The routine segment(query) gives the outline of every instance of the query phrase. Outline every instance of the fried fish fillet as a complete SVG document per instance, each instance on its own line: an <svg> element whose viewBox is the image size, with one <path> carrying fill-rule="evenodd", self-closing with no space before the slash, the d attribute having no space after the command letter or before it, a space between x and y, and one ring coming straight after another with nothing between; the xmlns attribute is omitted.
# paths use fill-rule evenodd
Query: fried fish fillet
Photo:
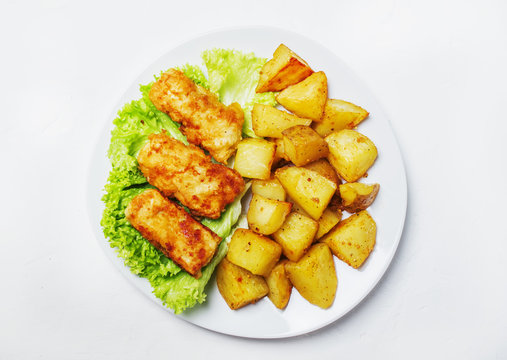
<svg viewBox="0 0 507 360"><path fill-rule="evenodd" d="M141 234L147 240L168 257L193 276L199 278L201 274L201 268L209 263L213 257L220 242L221 238L205 226L194 219L182 208L164 197L157 190L149 189L133 198L127 207L125 213L127 219Z"/></svg>
<svg viewBox="0 0 507 360"><path fill-rule="evenodd" d="M150 134L148 143L139 151L138 160L139 167L149 183L156 187L167 197L174 197L191 210L192 214L215 219L219 217L225 206L233 201L238 194L245 188L244 180L238 172L221 164L212 163L210 158L198 147L191 145L186 145L163 132L159 134Z"/></svg>
<svg viewBox="0 0 507 360"><path fill-rule="evenodd" d="M148 95L157 109L168 114L172 120L182 124L181 129L190 143L201 146L209 152L214 159L222 163L226 163L230 156L235 152L237 145L241 139L242 127L244 119L244 114L239 104L235 103L226 106L219 101L216 95L201 86L197 85L180 71L175 69L170 69L161 76L153 85Z"/></svg>

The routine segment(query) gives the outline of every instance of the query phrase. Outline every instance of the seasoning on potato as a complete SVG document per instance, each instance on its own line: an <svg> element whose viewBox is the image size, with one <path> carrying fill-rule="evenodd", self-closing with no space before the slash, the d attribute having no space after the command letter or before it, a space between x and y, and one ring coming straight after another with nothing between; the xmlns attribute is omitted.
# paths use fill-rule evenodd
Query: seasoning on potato
<svg viewBox="0 0 507 360"><path fill-rule="evenodd" d="M256 93L260 93L270 91L280 91L291 85L298 83L313 73L313 71L307 63L299 56L283 44L280 44L274 53L272 59L265 63L260 72L259 81L256 89Z"/></svg>
<svg viewBox="0 0 507 360"><path fill-rule="evenodd" d="M376 159L378 153L375 144L366 136L354 130L345 129L338 132L331 133L325 139L329 147L329 151L328 160L342 178L348 182L354 182L363 177L368 169L372 166Z"/></svg>
<svg viewBox="0 0 507 360"><path fill-rule="evenodd" d="M308 126L298 125L288 128L282 132L283 137L284 151L287 155L290 161L297 166L302 166L325 157L329 154L328 146L324 139Z"/></svg>
<svg viewBox="0 0 507 360"><path fill-rule="evenodd" d="M362 266L373 250L376 240L376 223L366 210L374 201L379 191L379 184L365 184L357 182L373 166L378 154L375 144L366 136L353 129L370 114L358 105L338 99L328 99L327 75L322 71L314 72L306 62L282 43L261 70L256 92L277 91L276 99L288 112L271 106L254 104L252 111L252 127L256 135L268 139L244 139L239 143L234 167L243 177L252 178L252 197L247 215L249 229L237 229L231 239L228 253L220 265L217 276L220 292L231 309L236 309L258 300L267 294L273 305L282 310L288 307L293 286L305 300L324 309L330 308L335 300L338 282L333 255L356 269ZM344 220L342 211L353 214Z"/></svg>
<svg viewBox="0 0 507 360"><path fill-rule="evenodd" d="M271 168L274 158L276 149L276 145L269 141L262 139L248 138L242 140L238 145L234 165L234 169L239 172L241 176L249 178L260 179L269 179L271 175Z"/></svg>
<svg viewBox="0 0 507 360"><path fill-rule="evenodd" d="M272 138L269 140L273 142L276 144L276 148L275 157L273 162L273 166L278 167L284 166L287 162L291 161L290 160L286 153L284 148L283 139L281 138Z"/></svg>
<svg viewBox="0 0 507 360"><path fill-rule="evenodd" d="M329 135L330 133L339 131L343 129L352 129L368 117L369 113L361 107L346 101L334 99L328 99L326 103L322 119L318 122L314 122L312 126L317 133L323 137Z"/></svg>
<svg viewBox="0 0 507 360"><path fill-rule="evenodd" d="M316 172L325 177L337 185L337 186L342 183L342 179L337 175L336 171L332 165L331 165L327 159L320 159L303 166L305 169L312 170Z"/></svg>
<svg viewBox="0 0 507 360"><path fill-rule="evenodd" d="M285 264L289 261L285 259L279 262L273 269L270 274L266 278L266 282L268 286L269 290L268 297L276 307L280 309L284 309L287 305L289 301L291 295L292 289L292 285L285 270Z"/></svg>
<svg viewBox="0 0 507 360"><path fill-rule="evenodd" d="M252 273L245 269L232 263L225 258L224 258L217 267L216 278L218 290L230 308L234 310L241 308L248 304L254 303L269 293L269 288L265 279L261 276L252 274Z"/></svg>
<svg viewBox="0 0 507 360"><path fill-rule="evenodd" d="M300 295L311 303L325 309L330 307L334 301L338 282L332 253L327 245L323 243L319 243L312 246L306 254L297 262L289 262L284 266L291 282L300 294Z"/></svg>
<svg viewBox="0 0 507 360"><path fill-rule="evenodd" d="M317 221L316 221L311 218L298 213L291 213L278 231L273 234L275 241L281 245L283 254L291 261L298 261L303 255L313 242L319 226Z"/></svg>
<svg viewBox="0 0 507 360"><path fill-rule="evenodd" d="M318 224L319 224L317 233L315 236L316 239L319 239L326 234L339 223L342 217L342 213L341 210L328 207L324 212L320 219L319 218Z"/></svg>
<svg viewBox="0 0 507 360"><path fill-rule="evenodd" d="M367 211L365 210L352 215L338 224L333 230L320 240L322 242L328 245L335 256L349 265L356 269L360 267L368 257L373 249L376 241L376 223Z"/></svg>
<svg viewBox="0 0 507 360"><path fill-rule="evenodd" d="M379 184L366 184L354 182L355 183L347 183L339 185L339 194L341 199L340 208L350 213L355 213L368 208L374 201L378 193L380 188Z"/></svg>
<svg viewBox="0 0 507 360"><path fill-rule="evenodd" d="M267 276L278 261L280 257L282 250L279 244L272 240L247 229L237 229L234 233L229 244L229 249L226 258L231 262L257 275Z"/></svg>
<svg viewBox="0 0 507 360"><path fill-rule="evenodd" d="M318 122L322 117L327 99L327 78L324 72L320 71L312 74L304 80L299 83L288 87L279 93L276 97L277 101L288 110L298 116L311 119Z"/></svg>
<svg viewBox="0 0 507 360"><path fill-rule="evenodd" d="M318 220L321 216L329 203L337 188L336 184L314 171L299 167L285 167L276 170L275 175L285 189L289 196L309 214L314 220Z"/></svg>
<svg viewBox="0 0 507 360"><path fill-rule="evenodd" d="M253 130L257 136L277 138L282 138L282 132L290 127L298 125L304 125L309 126L313 120L294 115L270 106L261 104L255 104L252 110L252 126Z"/></svg>
<svg viewBox="0 0 507 360"><path fill-rule="evenodd" d="M257 194L253 194L247 214L248 223L250 228L256 232L265 235L269 235L275 232L281 227L290 211L292 206L291 202L287 202L270 199Z"/></svg>
<svg viewBox="0 0 507 360"><path fill-rule="evenodd" d="M252 194L257 194L262 196L266 198L281 201L285 201L286 197L286 193L283 187L280 183L275 177L270 179L264 180L257 179L252 181Z"/></svg>

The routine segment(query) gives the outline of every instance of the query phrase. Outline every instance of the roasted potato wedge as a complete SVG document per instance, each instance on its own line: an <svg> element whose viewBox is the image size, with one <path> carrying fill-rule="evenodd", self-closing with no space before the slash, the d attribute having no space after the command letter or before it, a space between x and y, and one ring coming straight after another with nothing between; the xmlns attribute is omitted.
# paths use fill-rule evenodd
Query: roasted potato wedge
<svg viewBox="0 0 507 360"><path fill-rule="evenodd" d="M351 213L359 212L359 211L367 209L374 201L377 195L380 188L379 184L366 184L354 182L355 183L347 183L339 185L339 193L341 200L340 208L344 210Z"/></svg>
<svg viewBox="0 0 507 360"><path fill-rule="evenodd" d="M342 217L342 213L341 210L335 210L329 207L324 211L324 212L318 222L319 225L317 233L315 236L315 239L319 239L326 234L335 226L339 223Z"/></svg>
<svg viewBox="0 0 507 360"><path fill-rule="evenodd" d="M268 105L258 104L254 104L252 111L252 127L256 135L263 137L282 138L282 131L296 125L304 125L309 126L313 120L296 116Z"/></svg>
<svg viewBox="0 0 507 360"><path fill-rule="evenodd" d="M288 87L276 95L276 100L285 108L298 116L311 119L315 121L319 121L323 115L327 98L327 78L324 72L320 71L312 74L304 80L294 85Z"/></svg>
<svg viewBox="0 0 507 360"><path fill-rule="evenodd" d="M351 266L358 269L368 257L374 247L376 239L376 225L374 220L366 210L354 214L342 221L330 232L323 238L320 241L328 245L333 253L337 257Z"/></svg>
<svg viewBox="0 0 507 360"><path fill-rule="evenodd" d="M286 154L284 149L283 138L273 138L269 139L276 144L276 148L275 157L273 164L276 165L282 164L288 161L290 161L288 156Z"/></svg>
<svg viewBox="0 0 507 360"><path fill-rule="evenodd" d="M216 276L217 286L219 291L229 307L233 310L238 309L248 304L254 303L269 293L269 288L264 278L258 275L254 275L247 270L232 263L226 259L223 259L217 267Z"/></svg>
<svg viewBox="0 0 507 360"><path fill-rule="evenodd" d="M328 143L329 151L328 160L335 169L338 175L348 182L354 182L364 176L366 172L373 164L377 157L377 149L373 142L368 137L354 130L345 129L338 132L331 133L324 140Z"/></svg>
<svg viewBox="0 0 507 360"><path fill-rule="evenodd" d="M285 270L285 265L289 260L281 260L273 269L270 274L266 278L266 282L269 288L268 297L276 307L280 309L284 309L287 305L291 295L292 289L292 285L289 279Z"/></svg>
<svg viewBox="0 0 507 360"><path fill-rule="evenodd" d="M332 165L331 165L327 159L320 159L303 166L306 169L315 171L335 183L337 186L342 183L341 178L337 175L336 171Z"/></svg>
<svg viewBox="0 0 507 360"><path fill-rule="evenodd" d="M262 139L248 138L242 140L238 145L234 165L234 169L240 173L242 177L258 179L269 179L271 176L271 169L275 155L277 145L272 142Z"/></svg>
<svg viewBox="0 0 507 360"><path fill-rule="evenodd" d="M324 137L330 134L330 133L339 131L343 129L352 129L368 117L369 113L362 108L349 102L335 99L328 99L325 105L324 113L322 118L319 122L315 122L311 125L320 136Z"/></svg>
<svg viewBox="0 0 507 360"><path fill-rule="evenodd" d="M293 212L288 217L280 229L273 234L275 241L281 245L283 254L291 261L298 261L303 255L313 242L319 226L317 221L298 213Z"/></svg>
<svg viewBox="0 0 507 360"><path fill-rule="evenodd" d="M283 136L284 152L289 158L291 162L298 166L302 166L322 158L325 158L328 154L328 146L324 139L308 126L298 125L288 128L282 132Z"/></svg>
<svg viewBox="0 0 507 360"><path fill-rule="evenodd" d="M288 262L285 266L289 279L293 285L303 297L311 303L325 309L331 306L335 298L337 286L337 279L333 256L328 246L322 243L317 243L311 247L305 255L297 262Z"/></svg>
<svg viewBox="0 0 507 360"><path fill-rule="evenodd" d="M315 220L319 220L337 188L336 184L314 171L299 167L284 167L276 170L275 175L291 198L299 205Z"/></svg>
<svg viewBox="0 0 507 360"><path fill-rule="evenodd" d="M247 217L249 228L260 234L269 235L275 232L281 227L290 211L293 203L269 199L257 194L253 194L247 214Z"/></svg>
<svg viewBox="0 0 507 360"><path fill-rule="evenodd" d="M287 197L287 201L292 203L293 205L291 211L292 212L298 213L305 216L310 217L311 217L299 204L289 197Z"/></svg>
<svg viewBox="0 0 507 360"><path fill-rule="evenodd" d="M272 59L265 63L260 72L259 81L256 89L256 93L260 93L270 91L275 92L280 91L291 85L298 83L313 73L313 71L305 61L282 43L275 51Z"/></svg>
<svg viewBox="0 0 507 360"><path fill-rule="evenodd" d="M279 244L272 240L247 229L238 228L234 233L229 244L229 249L226 258L234 264L246 269L255 275L268 276L272 269L279 260L282 250Z"/></svg>
<svg viewBox="0 0 507 360"><path fill-rule="evenodd" d="M252 194L257 194L266 198L281 201L285 201L286 197L286 193L284 188L276 178L272 178L267 180L263 180L257 179L252 181Z"/></svg>

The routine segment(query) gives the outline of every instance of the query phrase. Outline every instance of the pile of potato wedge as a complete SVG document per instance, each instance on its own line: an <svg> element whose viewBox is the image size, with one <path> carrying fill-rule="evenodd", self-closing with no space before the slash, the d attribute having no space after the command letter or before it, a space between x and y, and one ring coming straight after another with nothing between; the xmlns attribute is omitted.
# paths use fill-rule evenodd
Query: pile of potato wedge
<svg viewBox="0 0 507 360"><path fill-rule="evenodd" d="M380 185L359 183L377 158L377 148L369 138L354 129L369 115L367 111L349 102L328 98L326 74L321 71L316 72L299 56L282 43L261 70L256 92L278 92L275 100L289 112L274 107L258 104L253 107L252 116L253 129L258 138L244 138L238 145L234 167L243 177L252 179L252 196L247 215L249 229L237 229L232 236L226 258L218 266L216 279L219 290L229 307L234 310L255 302L267 295L277 308L284 309L288 304L293 287L309 302L322 308L329 308L334 302L338 282L333 255L356 269L362 265L374 248L376 236L376 224L366 209L375 201ZM342 220L343 210L352 215Z"/></svg>

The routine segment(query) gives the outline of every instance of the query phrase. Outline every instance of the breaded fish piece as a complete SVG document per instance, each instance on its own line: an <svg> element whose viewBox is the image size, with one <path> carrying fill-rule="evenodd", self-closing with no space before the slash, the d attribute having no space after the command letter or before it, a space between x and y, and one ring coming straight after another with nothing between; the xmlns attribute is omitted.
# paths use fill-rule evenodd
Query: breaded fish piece
<svg viewBox="0 0 507 360"><path fill-rule="evenodd" d="M225 164L231 155L235 152L237 145L241 140L242 128L244 120L244 114L239 104L235 103L226 106L219 101L216 95L201 86L197 85L180 71L175 69L170 69L161 76L153 85L148 95L157 109L168 114L172 120L182 124L181 129L190 143L201 146L208 151L215 160Z"/></svg>
<svg viewBox="0 0 507 360"><path fill-rule="evenodd" d="M191 210L192 214L215 219L219 217L227 204L231 203L244 188L244 180L238 172L220 164L212 163L211 158L204 153L200 148L192 145L186 145L163 132L159 134L150 134L148 143L141 149L137 158L140 169L150 184L156 187L167 197L174 197Z"/></svg>
<svg viewBox="0 0 507 360"><path fill-rule="evenodd" d="M133 198L127 207L125 213L127 219L141 234L145 238L165 255L197 279L201 276L201 268L210 262L213 257L220 242L221 238L205 226L194 219L184 209L162 196L158 190L149 189Z"/></svg>

